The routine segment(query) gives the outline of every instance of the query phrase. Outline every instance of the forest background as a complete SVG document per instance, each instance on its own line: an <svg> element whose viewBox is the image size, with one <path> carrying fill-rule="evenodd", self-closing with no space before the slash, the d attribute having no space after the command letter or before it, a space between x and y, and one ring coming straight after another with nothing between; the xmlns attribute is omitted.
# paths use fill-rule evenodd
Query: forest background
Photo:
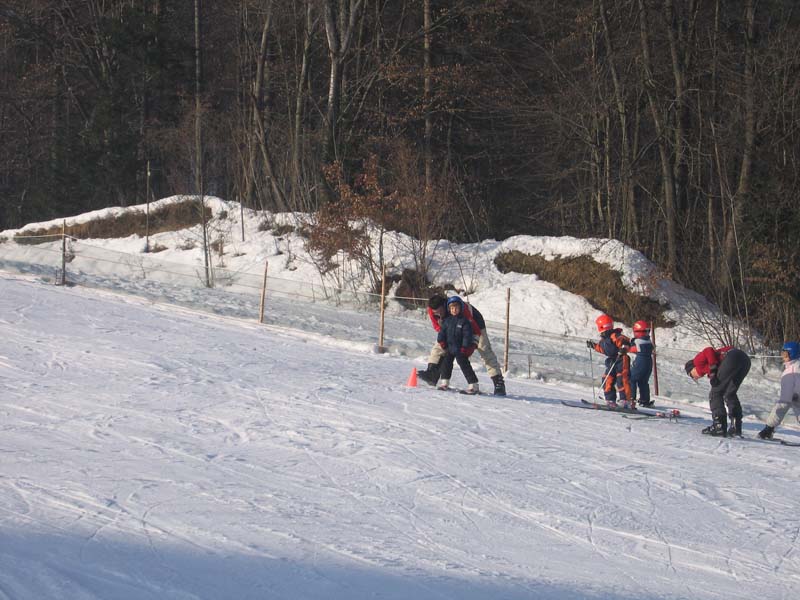
<svg viewBox="0 0 800 600"><path fill-rule="evenodd" d="M314 212L319 228L309 238L320 247L352 244L351 219L365 217L423 240L475 241L521 234L616 238L643 252L671 278L706 295L733 316L744 317L774 343L800 336L800 201L800 6L793 0L147 0L1 0L0 11L0 230L110 206L125 206L175 194L213 194L261 210Z"/></svg>

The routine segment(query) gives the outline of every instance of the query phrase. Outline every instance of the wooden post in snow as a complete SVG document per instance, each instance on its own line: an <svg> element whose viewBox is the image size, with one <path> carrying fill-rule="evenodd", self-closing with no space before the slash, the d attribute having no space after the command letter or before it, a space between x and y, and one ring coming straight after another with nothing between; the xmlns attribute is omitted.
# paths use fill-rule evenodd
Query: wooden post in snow
<svg viewBox="0 0 800 600"><path fill-rule="evenodd" d="M150 216L150 208L151 186L151 166L149 158L146 164L146 225L145 229L146 235L145 254L150 252L149 240L150 222L149 224Z"/></svg>
<svg viewBox="0 0 800 600"><path fill-rule="evenodd" d="M509 366L509 339L510 317L510 295L511 291L510 288L507 288L507 300L506 313L505 336L504 366L504 372L507 373Z"/></svg>
<svg viewBox="0 0 800 600"><path fill-rule="evenodd" d="M66 221L64 218L62 225L62 243L61 266L61 276L60 285L64 286L66 283L65 271L66 265Z"/></svg>
<svg viewBox="0 0 800 600"><path fill-rule="evenodd" d="M381 298L380 303L380 325L379 332L378 353L384 353L386 349L384 347L385 315L385 287L386 277L385 262L382 266Z"/></svg>
<svg viewBox="0 0 800 600"><path fill-rule="evenodd" d="M652 355L653 365L654 394L659 395L658 373L657 370L657 357L656 344L654 323L652 322L650 323L651 335L651 339L653 347Z"/></svg>
<svg viewBox="0 0 800 600"><path fill-rule="evenodd" d="M259 319L259 323L263 323L264 312L265 302L265 297L267 284L268 264L268 260L266 260L261 294L260 300Z"/></svg>

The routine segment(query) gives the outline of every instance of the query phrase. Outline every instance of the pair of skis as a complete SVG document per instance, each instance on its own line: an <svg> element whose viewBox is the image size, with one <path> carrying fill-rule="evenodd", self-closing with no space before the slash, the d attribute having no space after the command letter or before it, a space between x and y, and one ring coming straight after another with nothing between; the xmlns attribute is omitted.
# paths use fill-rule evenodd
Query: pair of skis
<svg viewBox="0 0 800 600"><path fill-rule="evenodd" d="M562 400L561 402L566 406L578 408L611 412L620 413L625 417L632 418L636 418L635 415L639 415L639 418L660 418L673 419L677 420L680 416L680 410L672 408L649 408L643 407L635 409L627 409L620 406L614 408L602 403L596 403L581 399L581 402ZM790 441L782 438L762 439L757 437L734 436L729 439L739 439L770 444L777 444L788 446L800 447L800 442Z"/></svg>
<svg viewBox="0 0 800 600"><path fill-rule="evenodd" d="M644 418L660 418L675 419L680 416L680 410L672 408L658 408L640 407L635 409L625 408L621 406L613 407L603 403L591 402L581 398L580 402L565 400L560 401L566 406L585 409L605 411L619 413L625 415L637 415Z"/></svg>

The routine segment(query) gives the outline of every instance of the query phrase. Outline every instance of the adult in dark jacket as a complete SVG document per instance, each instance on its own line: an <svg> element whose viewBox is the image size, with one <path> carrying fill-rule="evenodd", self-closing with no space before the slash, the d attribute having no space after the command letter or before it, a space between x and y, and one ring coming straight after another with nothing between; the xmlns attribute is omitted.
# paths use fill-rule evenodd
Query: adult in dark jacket
<svg viewBox="0 0 800 600"><path fill-rule="evenodd" d="M484 318L478 309L463 302L463 314L471 323L477 350L483 361L487 372L494 384L494 395L506 396L505 383L498 360L492 348L488 335ZM435 385L440 378L441 361L444 356L444 352L437 342L432 349L428 361L427 369L419 372L419 377L430 385ZM447 298L440 294L434 294L428 301L427 314L437 335L441 327L440 323L447 315L446 304Z"/></svg>
<svg viewBox="0 0 800 600"><path fill-rule="evenodd" d="M445 353L442 363L439 389L448 389L454 361L457 361L469 385L466 393L475 394L479 393L478 379L471 366L469 359L476 347L471 321L463 314L464 303L458 296L453 296L447 300L447 308L448 314L441 322L440 330L437 337L437 343Z"/></svg>
<svg viewBox="0 0 800 600"><path fill-rule="evenodd" d="M686 373L696 381L707 375L710 381L709 403L712 414L712 425L703 429L701 433L715 436L742 435L742 408L737 393L751 366L751 360L745 352L732 346L726 346L717 350L707 346L685 365ZM730 417L730 430L728 426L728 417Z"/></svg>

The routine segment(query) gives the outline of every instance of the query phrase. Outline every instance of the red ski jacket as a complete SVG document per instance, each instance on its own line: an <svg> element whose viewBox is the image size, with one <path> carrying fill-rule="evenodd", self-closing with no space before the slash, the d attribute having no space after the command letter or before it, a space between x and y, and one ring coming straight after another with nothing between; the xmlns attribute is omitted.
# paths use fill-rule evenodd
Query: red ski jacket
<svg viewBox="0 0 800 600"><path fill-rule="evenodd" d="M711 371L713 367L718 367L724 359L726 355L734 346L726 346L719 349L715 349L711 347L707 347L700 351L693 359L694 366L700 376L708 375Z"/></svg>

